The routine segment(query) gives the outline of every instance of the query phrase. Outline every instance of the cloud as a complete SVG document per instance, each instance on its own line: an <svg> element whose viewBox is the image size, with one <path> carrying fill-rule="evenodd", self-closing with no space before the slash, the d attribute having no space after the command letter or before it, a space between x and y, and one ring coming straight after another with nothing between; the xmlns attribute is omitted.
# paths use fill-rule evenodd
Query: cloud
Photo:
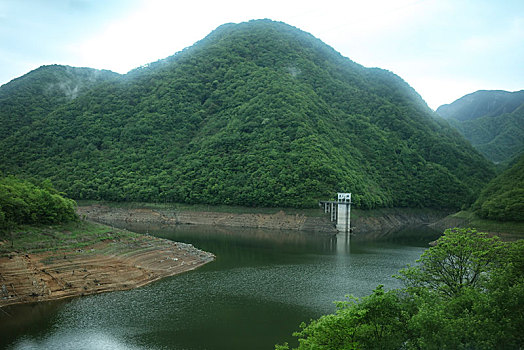
<svg viewBox="0 0 524 350"><path fill-rule="evenodd" d="M500 88L515 89L524 87L524 71L521 66L524 59L524 2L515 0L496 2L489 0L370 0L366 1L354 0L302 0L253 2L234 0L212 1L124 0L91 1L87 0L0 0L0 62L3 68L0 74L1 83L27 72L41 65L54 63L114 70L122 74L134 68L169 56L201 39L221 24L266 18L285 22L311 33L347 57L365 66L375 66L393 71L414 87L435 108L449 98L450 86L478 89L485 89L496 85Z"/></svg>
<svg viewBox="0 0 524 350"><path fill-rule="evenodd" d="M55 63L75 65L78 61L76 57L71 55L68 45L73 42L85 40L86 38L97 34L97 29L109 23L119 16L125 16L138 0L85 1L79 0L52 0L48 1L28 0L8 0L0 2L0 48L2 65L3 69L0 73L0 85L41 65ZM127 7L122 7L123 3Z"/></svg>

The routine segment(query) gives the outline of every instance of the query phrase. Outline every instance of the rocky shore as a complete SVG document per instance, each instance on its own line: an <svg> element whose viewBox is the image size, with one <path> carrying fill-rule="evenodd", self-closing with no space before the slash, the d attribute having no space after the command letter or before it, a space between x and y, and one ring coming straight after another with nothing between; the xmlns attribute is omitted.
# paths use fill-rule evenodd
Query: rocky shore
<svg viewBox="0 0 524 350"><path fill-rule="evenodd" d="M74 250L63 250L31 254L13 252L0 258L0 307L12 304L45 301L112 291L136 288L166 277L192 270L213 260L215 255L200 250L188 244L174 242L145 235L132 236L99 242L93 245Z"/></svg>

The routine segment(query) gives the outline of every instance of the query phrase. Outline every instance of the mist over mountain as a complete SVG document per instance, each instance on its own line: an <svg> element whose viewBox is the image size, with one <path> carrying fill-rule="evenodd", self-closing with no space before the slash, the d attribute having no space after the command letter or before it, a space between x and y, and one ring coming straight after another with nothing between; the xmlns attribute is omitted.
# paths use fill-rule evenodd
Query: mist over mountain
<svg viewBox="0 0 524 350"><path fill-rule="evenodd" d="M477 149L489 159L496 163L506 162L518 156L524 149L524 90L513 92L494 90L481 90L465 96L449 104L441 106L435 111L449 121L451 125L466 137L472 144Z"/></svg>
<svg viewBox="0 0 524 350"><path fill-rule="evenodd" d="M471 204L480 190L494 175L493 167L455 130L437 119L418 94L397 75L381 69L364 67L343 56L311 35L286 24L266 19L243 23L223 25L194 45L172 56L137 69L123 76L105 72L93 81L83 70L59 66L43 67L0 87L0 124L6 126L0 135L0 170L5 173L51 179L56 188L77 199L98 199L122 201L153 201L263 206L310 207L340 191L353 193L355 205L362 208L391 206L453 208ZM73 94L65 92L53 77L69 69L69 78L83 86ZM44 86L54 86L52 98L42 97Z"/></svg>
<svg viewBox="0 0 524 350"><path fill-rule="evenodd" d="M80 68L56 65L41 67L0 87L0 117L2 122L0 126L0 139L7 137L22 127L29 125L34 121L43 117L58 107L84 94L94 86L101 82L119 78L119 74L104 70L97 70L89 68Z"/></svg>
<svg viewBox="0 0 524 350"><path fill-rule="evenodd" d="M437 108L436 112L443 117L447 119L452 118L461 121L476 119L482 117L491 117L514 112L517 108L521 107L524 102L524 90L511 92L500 90L480 90L473 93L463 96L452 103L443 105Z"/></svg>

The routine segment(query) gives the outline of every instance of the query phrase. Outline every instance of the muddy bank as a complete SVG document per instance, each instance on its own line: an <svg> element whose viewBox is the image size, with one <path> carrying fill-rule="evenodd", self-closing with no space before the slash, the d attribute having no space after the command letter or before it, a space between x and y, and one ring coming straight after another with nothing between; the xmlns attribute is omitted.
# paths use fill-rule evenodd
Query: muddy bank
<svg viewBox="0 0 524 350"><path fill-rule="evenodd" d="M112 291L130 289L142 286L162 278L192 270L213 260L215 255L200 250L190 245L143 235L139 236L105 241L76 250L65 250L32 254L13 252L6 256L0 257L0 306L22 303L45 301Z"/></svg>
<svg viewBox="0 0 524 350"><path fill-rule="evenodd" d="M329 220L329 215L314 217L298 214L286 214L283 210L273 214L257 214L253 213L245 214L204 211L189 211L170 209L122 208L98 204L87 206L82 206L78 208L79 215L95 221L107 224L119 221L135 223L152 223L169 225L186 224L220 226L259 228L270 229L311 231L336 234L335 224ZM393 231L411 226L428 224L438 221L450 213L427 210L399 209L384 209L366 212L358 210L352 217L352 226L355 234L364 234L375 231Z"/></svg>

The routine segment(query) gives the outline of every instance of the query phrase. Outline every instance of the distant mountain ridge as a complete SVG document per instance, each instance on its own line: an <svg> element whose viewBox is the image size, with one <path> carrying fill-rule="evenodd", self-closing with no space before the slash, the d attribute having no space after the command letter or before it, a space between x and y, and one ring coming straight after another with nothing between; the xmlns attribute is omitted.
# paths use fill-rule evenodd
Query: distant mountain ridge
<svg viewBox="0 0 524 350"><path fill-rule="evenodd" d="M9 125L0 142L0 172L51 179L57 188L78 199L99 199L121 201L149 201L299 207L316 206L319 199L329 199L336 191L352 192L355 205L362 208L397 206L455 208L472 203L481 187L494 176L494 169L462 136L443 121L437 120L420 96L397 75L381 69L368 69L346 58L310 34L280 22L259 20L221 26L196 44L172 56L137 69L123 76L109 74L107 79L98 80L73 99L61 99L48 109L38 110L37 93L17 102L12 99L15 81L23 91L32 91L34 85L43 85L34 71L0 88L0 123ZM4 113L5 104L11 105L9 113ZM64 67L54 66L53 70L64 71ZM28 119L25 111L34 111Z"/></svg>
<svg viewBox="0 0 524 350"><path fill-rule="evenodd" d="M489 159L495 163L506 162L518 156L524 149L524 90L513 92L494 90L481 90L465 96L448 105L441 106L435 111L449 121L451 125L466 137L472 144L476 148Z"/></svg>
<svg viewBox="0 0 524 350"><path fill-rule="evenodd" d="M500 90L480 90L464 96L450 104L443 105L437 108L436 112L446 119L452 118L461 121L465 121L475 119L482 117L492 117L504 114L512 113L524 104L524 90L511 92Z"/></svg>

